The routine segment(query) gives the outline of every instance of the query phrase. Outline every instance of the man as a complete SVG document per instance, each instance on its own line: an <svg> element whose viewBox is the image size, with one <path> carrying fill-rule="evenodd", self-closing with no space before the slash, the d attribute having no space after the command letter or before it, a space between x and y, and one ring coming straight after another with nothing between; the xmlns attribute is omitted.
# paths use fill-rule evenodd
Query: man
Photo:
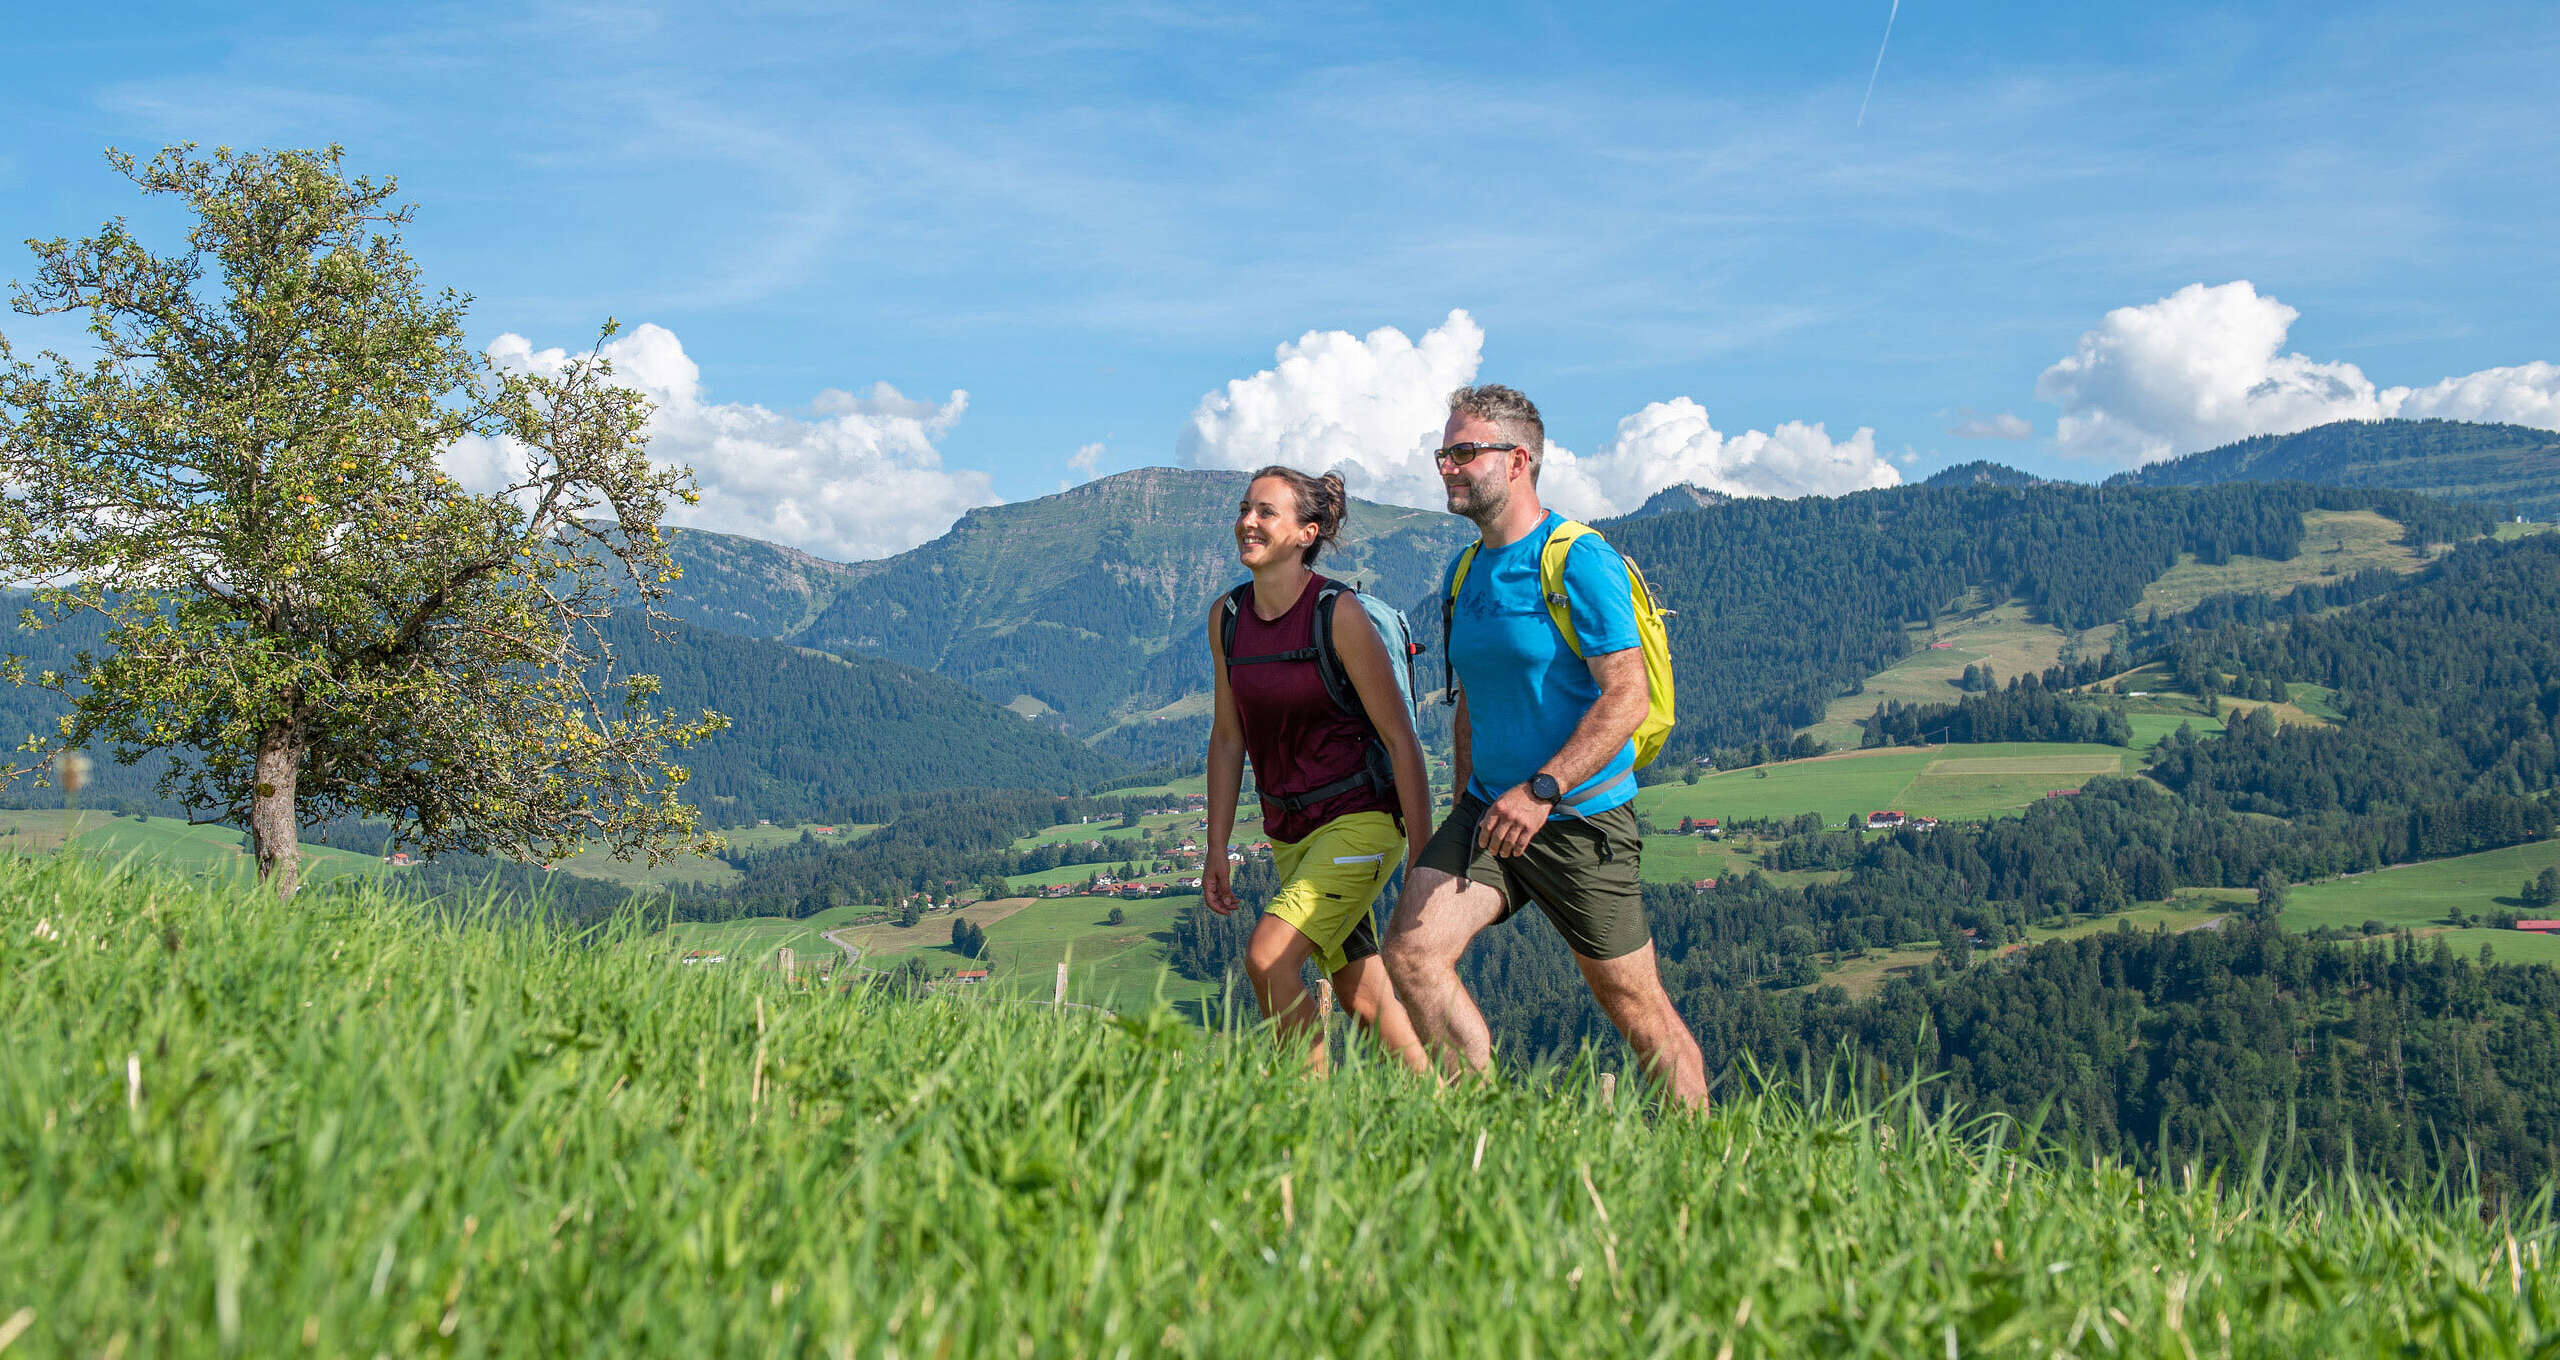
<svg viewBox="0 0 2560 1360"><path fill-rule="evenodd" d="M1456 962L1476 935L1534 899L1564 935L1593 994L1650 1072L1680 1103L1703 1112L1708 1100L1701 1052L1662 986L1641 896L1631 736L1647 713L1650 698L1625 562L1596 534L1572 543L1563 566L1567 607L1588 659L1576 656L1549 616L1540 579L1540 549L1561 518L1544 509L1537 492L1544 428L1535 404L1513 388L1487 384L1454 391L1437 463L1451 511L1476 523L1482 539L1453 604L1448 652L1457 682L1454 749L1456 804L1421 855L1393 919L1384 951L1390 975L1421 1036L1449 1068L1460 1062L1481 1073L1490 1063L1490 1031L1456 973Z"/></svg>

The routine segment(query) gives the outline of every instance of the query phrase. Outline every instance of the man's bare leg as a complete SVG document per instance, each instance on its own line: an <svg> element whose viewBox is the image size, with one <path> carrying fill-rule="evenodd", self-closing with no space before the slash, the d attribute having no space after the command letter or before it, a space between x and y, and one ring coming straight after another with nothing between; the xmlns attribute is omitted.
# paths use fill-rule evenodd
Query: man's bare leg
<svg viewBox="0 0 2560 1360"><path fill-rule="evenodd" d="M1377 1038L1378 1042L1409 1069L1420 1074L1431 1070L1430 1060L1405 1009L1392 986L1383 960L1375 955L1351 961L1331 975L1337 998L1351 1015Z"/></svg>
<svg viewBox="0 0 2560 1360"><path fill-rule="evenodd" d="M1456 973L1456 963L1476 935L1501 917L1506 901L1499 890L1431 868L1415 866L1392 920L1383 953L1390 978L1423 1043L1437 1054L1445 1073L1484 1072L1490 1068L1490 1033L1484 1019Z"/></svg>
<svg viewBox="0 0 2560 1360"><path fill-rule="evenodd" d="M1246 970L1262 1014L1274 1020L1284 1046L1294 1041L1304 1044L1309 1071L1323 1076L1330 1067L1313 995L1303 983L1300 970L1313 951L1313 942L1288 921L1266 914L1258 923L1246 949Z"/></svg>
<svg viewBox="0 0 2560 1360"><path fill-rule="evenodd" d="M1674 1100L1700 1114L1707 1112L1708 1098L1702 1052L1661 984L1655 947L1651 942L1628 954L1602 962L1575 954L1575 960L1598 1002L1636 1053L1649 1076L1667 1087Z"/></svg>

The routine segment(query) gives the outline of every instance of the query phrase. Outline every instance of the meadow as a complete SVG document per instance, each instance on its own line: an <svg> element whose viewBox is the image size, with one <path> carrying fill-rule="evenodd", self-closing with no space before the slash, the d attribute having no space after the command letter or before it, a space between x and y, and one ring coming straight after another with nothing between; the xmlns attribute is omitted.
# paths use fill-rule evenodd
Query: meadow
<svg viewBox="0 0 2560 1360"><path fill-rule="evenodd" d="M599 845L556 863L555 869L580 876L612 882L639 892L674 885L726 888L743 881L743 874L722 859L683 853L650 866L644 858L620 859ZM747 851L763 850L794 842L809 828L797 824L789 826L763 825L715 829L729 849ZM877 824L840 824L830 835L831 842L847 844L877 828Z"/></svg>
<svg viewBox="0 0 2560 1360"><path fill-rule="evenodd" d="M2467 957L2486 945L2498 962L2560 964L2560 937L2501 929L2447 927L2448 914L2457 910L2474 919L2497 910L2544 916L2560 915L2560 910L2539 912L2524 908L2518 896L2523 884L2547 866L2560 865L2560 840L2546 840L2481 853L2383 869L2289 888L2280 920L2290 929L2305 931L2326 927L2358 929L2367 921L2377 921L2394 930L2411 929L2442 940Z"/></svg>
<svg viewBox="0 0 2560 1360"><path fill-rule="evenodd" d="M2190 609L2209 595L2227 593L2282 595L2299 585L2349 576L2364 569L2379 567L2406 574L2422 568L2429 560L2399 542L2403 526L2370 510L2334 511L2312 510L2303 514L2304 538L2297 556L2282 560L2236 555L2221 564L2206 564L2183 552L2171 569L2148 585L2132 614L2138 618L2155 609L2164 615Z"/></svg>
<svg viewBox="0 0 2560 1360"><path fill-rule="evenodd" d="M1910 654L1862 682L1859 692L1832 700L1821 721L1807 730L1810 735L1835 747L1855 747L1864 730L1857 724L1887 700L1913 704L1947 704L1962 696L1958 683L1967 667L1986 664L2002 682L2014 676L2045 671L2073 644L2093 653L2104 653L2115 631L2113 625L2076 637L2031 617L2026 606L2014 602L1993 606L1977 606L1931 626L1913 626L1910 631Z"/></svg>
<svg viewBox="0 0 2560 1360"><path fill-rule="evenodd" d="M0 853L48 854L69 846L86 857L154 862L184 873L250 878L256 873L243 832L227 827L192 824L172 818L116 816L102 811L0 811ZM307 841L302 844L304 882L317 882L348 875L371 875L395 872L377 858Z"/></svg>
<svg viewBox="0 0 2560 1360"><path fill-rule="evenodd" d="M1931 1117L1897 1094L1781 1082L1696 1120L1655 1109L1631 1081L1603 1102L1594 1077L1615 1055L1438 1092L1355 1051L1329 1083L1304 1079L1257 1032L1199 1032L1160 1009L1102 1017L967 995L788 989L752 970L682 968L629 928L572 938L518 920L429 920L360 880L282 904L234 887L78 860L6 858L0 877L0 1341L18 1354L614 1355L649 1354L1568 1356L2544 1354L2560 1337L2548 1199L2488 1209L2457 1185L2404 1198L2354 1178L2304 1185L2272 1147L2257 1174L2140 1176L2115 1165L2034 1153L2009 1121Z"/></svg>
<svg viewBox="0 0 2560 1360"><path fill-rule="evenodd" d="M872 905L850 905L825 909L807 918L752 917L720 922L673 922L661 933L665 948L677 955L693 951L720 955L733 964L752 967L769 965L780 948L791 947L798 960L832 967L843 951L823 937L826 931L848 925L857 918L878 913L883 909Z"/></svg>
<svg viewBox="0 0 2560 1360"><path fill-rule="evenodd" d="M1718 772L1691 783L1669 782L1646 787L1636 806L1658 826L1675 825L1681 818L1774 819L1815 812L1835 826L1867 811L1892 809L1944 819L1975 819L2021 810L2056 789L2074 787L2094 775L2126 773L2139 768L2139 755L2130 749L2090 744L2044 743L1982 743L1913 748L1882 748Z"/></svg>
<svg viewBox="0 0 2560 1360"><path fill-rule="evenodd" d="M1192 1008L1217 994L1217 985L1176 976L1166 965L1164 947L1178 915L1198 901L1196 893L1130 900L1093 897L1004 899L967 906L955 914L934 914L910 929L881 924L850 928L843 936L862 949L866 967L891 967L904 955L922 955L936 971L979 966L949 947L953 915L981 924L988 934L991 976L986 986L1001 994L1049 998L1054 992L1056 965L1069 963L1069 1000L1111 1009L1143 1009L1158 999ZM1123 923L1108 924L1108 914L1117 908Z"/></svg>

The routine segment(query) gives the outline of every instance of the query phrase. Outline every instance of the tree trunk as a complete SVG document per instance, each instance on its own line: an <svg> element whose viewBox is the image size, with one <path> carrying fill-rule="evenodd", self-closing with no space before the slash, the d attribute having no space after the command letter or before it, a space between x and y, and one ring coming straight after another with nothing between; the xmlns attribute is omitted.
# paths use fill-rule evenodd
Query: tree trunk
<svg viewBox="0 0 2560 1360"><path fill-rule="evenodd" d="M280 900L289 900L299 889L300 853L298 839L297 782L307 736L299 720L289 719L271 726L260 734L254 769L249 831L260 880L273 888Z"/></svg>

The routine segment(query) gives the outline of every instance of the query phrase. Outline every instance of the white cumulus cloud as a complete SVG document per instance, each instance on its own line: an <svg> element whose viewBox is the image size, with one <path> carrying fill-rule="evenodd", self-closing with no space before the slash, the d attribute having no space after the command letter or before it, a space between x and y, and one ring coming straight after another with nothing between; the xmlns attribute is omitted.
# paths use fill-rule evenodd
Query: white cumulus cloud
<svg viewBox="0 0 2560 1360"><path fill-rule="evenodd" d="M1190 466L1247 469L1278 462L1312 472L1338 468L1352 493L1374 500L1436 509L1446 503L1430 454L1445 422L1447 393L1476 380L1485 334L1469 314L1457 309L1417 340L1389 327L1359 337L1343 331L1312 331L1278 348L1275 366L1202 397L1178 441L1181 461ZM1599 518L1631 511L1665 486L1686 481L1735 495L1784 496L1840 493L1899 483L1899 473L1876 452L1871 429L1834 442L1821 424L1784 423L1773 432L1719 433L1698 403L1686 396L1652 404L1619 422L1616 439L1598 454L1580 455L1549 437L1541 481L1542 499L1570 516Z"/></svg>
<svg viewBox="0 0 2560 1360"><path fill-rule="evenodd" d="M2063 453L2130 467L2267 433L2289 433L2337 420L2440 417L2560 426L2560 366L2540 362L2483 371L2421 388L2380 388L2353 362L2317 360L2284 348L2298 311L2241 280L2217 286L2193 284L2147 305L2117 308L2081 337L2075 352L2049 367L2036 382L2036 396L2063 408L2055 430Z"/></svg>
<svg viewBox="0 0 2560 1360"><path fill-rule="evenodd" d="M842 561L891 555L937 537L968 508L996 503L990 478L982 472L945 468L937 444L967 410L967 392L955 391L941 403L907 397L884 381L859 394L830 388L812 400L813 419L782 413L754 404L706 401L698 368L672 331L645 323L604 347L618 380L647 396L656 405L648 426L652 461L693 467L702 493L699 506L671 506L668 523L769 539ZM448 452L446 465L464 485L484 489L504 483L518 455L502 442L471 440ZM571 357L563 348L536 349L522 336L507 333L488 347L493 362L518 371L557 373Z"/></svg>
<svg viewBox="0 0 2560 1360"><path fill-rule="evenodd" d="M2460 377L2447 378L2422 389L2394 388L2383 394L2396 415L2406 418L2439 418L2519 424L2544 429L2560 430L2560 364L2538 361L2521 365L2490 368Z"/></svg>
<svg viewBox="0 0 2560 1360"><path fill-rule="evenodd" d="M1731 495L1787 497L1840 494L1898 485L1902 475L1876 450L1873 430L1861 427L1845 439L1834 440L1821 423L1783 422L1770 432L1751 430L1728 436L1713 428L1706 408L1684 395L1667 402L1655 402L1619 421L1613 441L1597 454L1567 460L1571 471L1585 479L1615 514L1633 510L1662 487L1685 482ZM1546 477L1552 482L1561 470L1551 465Z"/></svg>
<svg viewBox="0 0 2560 1360"><path fill-rule="evenodd" d="M1373 500L1433 508L1445 503L1430 457L1446 418L1448 392L1473 381L1481 361L1484 332L1464 310L1455 310L1416 342L1395 328L1380 328L1361 338L1344 331L1311 331L1277 349L1275 367L1230 382L1199 400L1177 444L1181 462L1194 467L1249 469L1276 463L1315 472L1338 467L1351 493Z"/></svg>

